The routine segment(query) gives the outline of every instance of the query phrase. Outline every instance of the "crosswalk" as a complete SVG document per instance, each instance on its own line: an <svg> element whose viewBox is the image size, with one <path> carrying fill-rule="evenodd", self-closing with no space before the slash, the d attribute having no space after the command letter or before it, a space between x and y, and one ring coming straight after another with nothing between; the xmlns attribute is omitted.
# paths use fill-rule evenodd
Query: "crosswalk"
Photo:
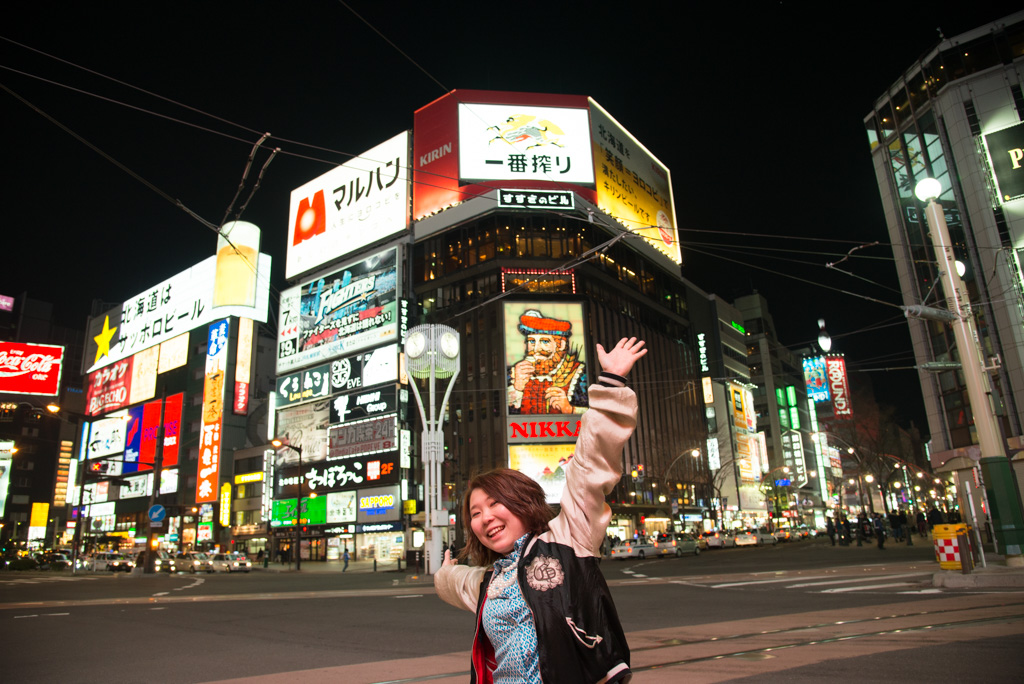
<svg viewBox="0 0 1024 684"><path fill-rule="evenodd" d="M102 579L102 576L76 575L71 575L67 576L59 575L29 575L31 576L11 577L0 577L0 585L17 585L38 584L85 581Z"/></svg>

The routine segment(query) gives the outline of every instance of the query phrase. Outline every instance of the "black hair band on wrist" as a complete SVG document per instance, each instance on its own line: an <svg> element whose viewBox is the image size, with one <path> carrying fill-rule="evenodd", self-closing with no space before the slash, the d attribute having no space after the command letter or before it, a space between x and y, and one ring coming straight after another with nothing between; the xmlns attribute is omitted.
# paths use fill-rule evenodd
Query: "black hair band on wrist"
<svg viewBox="0 0 1024 684"><path fill-rule="evenodd" d="M606 371L602 371L599 376L597 384L609 387L623 387L628 383L626 378Z"/></svg>

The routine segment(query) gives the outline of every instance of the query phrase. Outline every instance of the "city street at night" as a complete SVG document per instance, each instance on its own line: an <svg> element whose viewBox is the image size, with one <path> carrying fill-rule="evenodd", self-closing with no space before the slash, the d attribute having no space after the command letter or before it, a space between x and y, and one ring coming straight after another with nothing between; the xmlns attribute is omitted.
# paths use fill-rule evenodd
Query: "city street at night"
<svg viewBox="0 0 1024 684"><path fill-rule="evenodd" d="M275 566L245 574L119 576L36 572L0 574L0 615L12 658L4 670L9 681L131 682L300 681L366 682L467 681L472 617L438 601L429 580L409 573L378 572L366 561L345 573L308 563L300 574ZM1024 629L1024 587L951 590L931 586L937 568L929 539L905 545L833 547L820 539L760 548L723 549L683 558L603 562L630 643L636 683L788 680L858 682L869 676L880 680L1013 681L1024 663L1018 644ZM146 656L130 661L110 657L111 644L134 642Z"/></svg>

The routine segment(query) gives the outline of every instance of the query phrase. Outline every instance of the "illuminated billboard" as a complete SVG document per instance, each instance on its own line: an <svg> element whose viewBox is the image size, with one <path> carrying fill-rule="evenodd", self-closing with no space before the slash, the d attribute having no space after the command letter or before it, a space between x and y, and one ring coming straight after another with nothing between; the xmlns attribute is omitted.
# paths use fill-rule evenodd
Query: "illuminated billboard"
<svg viewBox="0 0 1024 684"><path fill-rule="evenodd" d="M587 113L587 98L583 96L467 90L455 90L416 110L414 117L413 156L413 218L418 220L469 199L492 191L496 185L504 188L531 187L548 184L570 183L573 191L592 202L596 200L593 189L593 160L589 145L589 123L581 131L578 126ZM558 139L560 144L571 143L564 151L551 142ZM487 181L478 185L461 179L475 178ZM465 154L461 149L463 141L469 146ZM585 157L586 168L579 165Z"/></svg>
<svg viewBox="0 0 1024 684"><path fill-rule="evenodd" d="M852 419L852 408L850 402L849 388L845 363L845 359L841 356L827 356L825 360L826 367L832 399L833 413L837 419Z"/></svg>
<svg viewBox="0 0 1024 684"><path fill-rule="evenodd" d="M0 345L0 394L22 394L55 396L60 393L60 382L63 364L64 347L55 345L33 344L2 341Z"/></svg>
<svg viewBox="0 0 1024 684"><path fill-rule="evenodd" d="M396 521L401 519L401 500L399 486L392 486L358 490L357 501L357 523L371 523L389 521Z"/></svg>
<svg viewBox="0 0 1024 684"><path fill-rule="evenodd" d="M325 263L345 256L361 248L405 230L409 220L409 132L403 133L292 191L290 203L285 278L291 278L310 271Z"/></svg>
<svg viewBox="0 0 1024 684"><path fill-rule="evenodd" d="M211 503L217 500L221 453L221 435L223 420L229 325L226 319L210 325L208 337L199 450L199 462L197 468L196 503Z"/></svg>
<svg viewBox="0 0 1024 684"><path fill-rule="evenodd" d="M330 274L282 292L279 321L277 371L279 375L306 366L346 354L397 340L399 319L397 301L398 288L397 249L389 249L339 269Z"/></svg>
<svg viewBox="0 0 1024 684"><path fill-rule="evenodd" d="M587 387L587 341L582 302L529 301L525 302L505 302L503 306L505 363L508 381L506 396L509 421L523 414L582 414L588 406Z"/></svg>
<svg viewBox="0 0 1024 684"><path fill-rule="evenodd" d="M681 259L672 191L670 171L593 99L589 99L591 128L598 206L632 232L642 235L649 244L677 264L681 263Z"/></svg>
<svg viewBox="0 0 1024 684"><path fill-rule="evenodd" d="M330 427L328 431L328 446L327 461L333 461L347 459L360 455L394 451L398 449L397 415L391 415L360 420Z"/></svg>
<svg viewBox="0 0 1024 684"><path fill-rule="evenodd" d="M509 467L523 473L540 484L545 493L545 498L548 503L558 503L565 486L565 465L574 457L575 443L571 444L519 444L509 445Z"/></svg>
<svg viewBox="0 0 1024 684"><path fill-rule="evenodd" d="M302 448L304 464L323 461L327 454L327 430L330 412L327 399L297 406L278 412L276 419L276 435L289 444ZM277 468L298 464L298 454L292 449L283 448L276 451L275 462Z"/></svg>
<svg viewBox="0 0 1024 684"><path fill-rule="evenodd" d="M218 259L215 255L145 291L101 315L90 319L83 364L86 372L91 372L178 336L182 333L211 323L227 316L247 317L260 322L267 322L271 257L265 254L259 254L256 273L257 291L254 305L248 306L230 304L216 305L217 298Z"/></svg>
<svg viewBox="0 0 1024 684"><path fill-rule="evenodd" d="M1024 122L1019 122L1011 126L985 135L983 137L1000 203L1007 203L1024 197Z"/></svg>
<svg viewBox="0 0 1024 684"><path fill-rule="evenodd" d="M497 180L535 180L590 185L594 183L594 172L587 110L516 104L495 104L459 103L458 108L459 146L459 178L462 183Z"/></svg>
<svg viewBox="0 0 1024 684"><path fill-rule="evenodd" d="M815 403L823 403L831 401L824 357L805 357L802 362L807 394L808 399Z"/></svg>
<svg viewBox="0 0 1024 684"><path fill-rule="evenodd" d="M4 513L7 498L10 478L10 473L13 463L13 453L15 442L11 440L0 440L0 514Z"/></svg>
<svg viewBox="0 0 1024 684"><path fill-rule="evenodd" d="M94 421L90 426L87 450L87 457L91 459L121 453L125 450L128 423L126 414L121 416L117 416Z"/></svg>

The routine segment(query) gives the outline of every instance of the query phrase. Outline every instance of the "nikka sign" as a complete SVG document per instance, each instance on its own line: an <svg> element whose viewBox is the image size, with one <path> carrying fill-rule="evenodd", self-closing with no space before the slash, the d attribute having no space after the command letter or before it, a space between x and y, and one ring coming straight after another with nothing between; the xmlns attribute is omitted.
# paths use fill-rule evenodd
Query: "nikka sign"
<svg viewBox="0 0 1024 684"><path fill-rule="evenodd" d="M826 358L826 371L831 392L834 415L839 419L852 419L852 410L850 402L849 390L844 357L830 356Z"/></svg>
<svg viewBox="0 0 1024 684"><path fill-rule="evenodd" d="M581 423L579 414L572 414L563 419L557 419L553 416L533 416L516 415L508 416L508 427L507 440L509 444L526 443L572 442L578 437Z"/></svg>

